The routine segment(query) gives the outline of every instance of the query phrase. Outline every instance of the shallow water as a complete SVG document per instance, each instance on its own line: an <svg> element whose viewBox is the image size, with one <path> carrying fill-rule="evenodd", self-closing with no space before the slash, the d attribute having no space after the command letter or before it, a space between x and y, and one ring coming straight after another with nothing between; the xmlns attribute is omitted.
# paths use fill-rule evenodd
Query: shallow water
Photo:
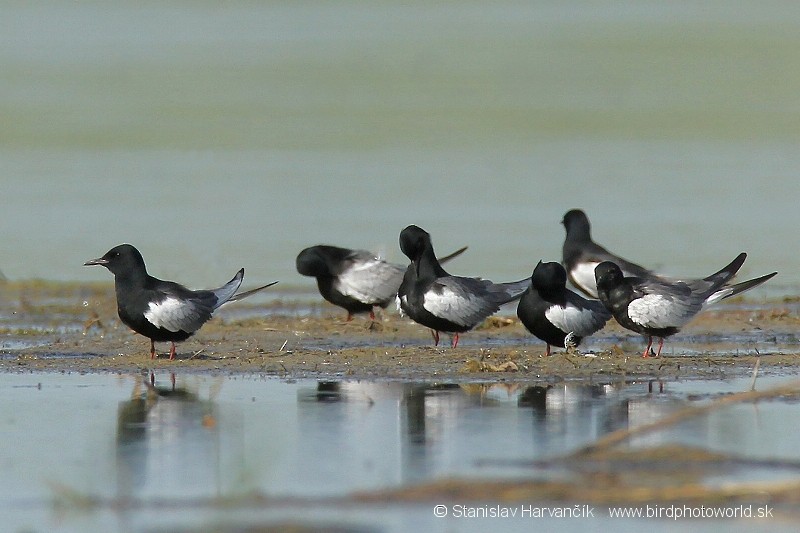
<svg viewBox="0 0 800 533"><path fill-rule="evenodd" d="M125 240L140 247L153 273L197 287L215 286L245 265L248 281L313 285L294 272L294 257L302 247L322 242L370 249L405 263L397 247L398 231L411 222L427 228L442 251L468 244L471 250L451 266L455 273L507 280L528 276L538 259L558 259L564 232L559 223L567 208L584 207L594 222L596 239L626 256L675 275L707 275L743 250L750 252L744 276L779 270L782 274L762 290L797 295L800 279L795 252L800 166L797 96L800 92L800 14L795 2L779 1L732 7L728 2L465 2L210 3L175 0L138 6L49 2L6 2L0 24L0 225L3 229L0 269L10 279L104 280L109 274L80 265Z"/></svg>
<svg viewBox="0 0 800 533"><path fill-rule="evenodd" d="M255 524L291 523L321 527L339 526L346 531L406 531L415 526L430 531L485 531L486 520L435 519L431 505L343 505L331 499L357 491L373 491L450 477L508 478L565 475L533 466L530 462L565 454L616 429L641 425L688 405L701 405L721 394L749 389L749 379L725 381L560 383L555 385L486 383L464 384L433 383L280 381L275 379L160 374L135 376L32 373L0 375L0 401L3 405L0 480L0 502L6 531L182 531L229 530ZM778 400L731 406L633 440L632 446L680 443L754 459L800 460L800 434L785 429L799 424L796 400ZM799 473L791 468L746 465L725 468L699 476L709 486L737 481L796 479ZM611 519L599 512L597 519L543 522L551 530L574 531L601 526ZM701 529L765 527L765 522L702 521ZM256 493L269 497L261 506L235 506L236 499ZM495 524L505 530L530 530L530 521L516 519ZM648 522L616 519L613 524L629 531ZM787 381L785 377L758 380L759 389ZM104 504L82 508L87 498L99 498ZM786 526L785 518L771 526ZM225 500L235 505L213 504Z"/></svg>
<svg viewBox="0 0 800 533"><path fill-rule="evenodd" d="M785 0L733 7L727 2L380 2L222 3L171 0L137 6L105 3L5 2L0 19L0 278L112 282L107 271L80 266L121 241L139 246L153 274L198 288L219 285L244 265L248 286L280 279L282 288L220 313L223 319L315 312L313 282L294 272L294 258L301 248L322 242L370 249L403 264L396 237L409 222L429 229L439 252L470 246L449 268L453 273L505 280L527 277L539 259L559 259L563 233L559 220L573 206L587 209L598 241L630 258L677 276L707 275L743 250L750 254L742 276L778 270L781 275L749 294L755 308L764 296L800 295L796 250L799 186L800 7ZM727 391L746 390L750 380L654 383L573 383L551 387L417 383L344 383L336 385L239 377L177 376L176 387L189 395L145 399L147 376L0 374L0 504L6 529L17 531L181 531L293 520L360 531L485 531L483 521L434 520L431 505L341 506L324 498L451 476L529 476L526 462L573 449L618 427L634 425ZM797 404L775 401L735 406L639 440L639 445L676 441L752 457L797 459ZM80 336L91 310L78 307L91 296L81 290L48 303L25 294L0 302L3 358L14 360L24 349ZM785 323L778 334L675 336L664 349L682 353L796 352L797 338ZM252 494L323 498L322 502L237 509L198 503L198 498ZM779 479L776 469L745 467L705 480ZM788 523L708 522L691 526L718 531L782 528ZM653 523L599 519L590 526L639 531ZM544 529L584 530L585 522L537 521ZM110 504L82 509L85 495L111 498ZM602 334L588 342L589 350L621 341ZM504 529L531 530L527 522L503 522ZM169 374L158 374L156 386L171 390ZM759 387L788 378L779 374L759 381ZM784 307L796 317L796 303Z"/></svg>

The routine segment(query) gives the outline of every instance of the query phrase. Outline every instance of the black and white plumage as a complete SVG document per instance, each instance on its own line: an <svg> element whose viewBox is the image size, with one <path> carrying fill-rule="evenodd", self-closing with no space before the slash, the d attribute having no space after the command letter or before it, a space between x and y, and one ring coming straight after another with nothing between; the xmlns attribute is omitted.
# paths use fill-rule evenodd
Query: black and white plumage
<svg viewBox="0 0 800 533"><path fill-rule="evenodd" d="M325 300L346 310L348 314L346 320L350 321L355 313L369 313L370 319L375 320L374 307L385 308L395 299L405 271L405 267L384 261L371 252L364 250L355 250L327 245L317 245L301 250L296 259L296 269L301 275L315 277L319 291ZM445 261L462 254L468 248L464 247L440 260Z"/></svg>
<svg viewBox="0 0 800 533"><path fill-rule="evenodd" d="M470 330L499 310L501 305L518 299L530 283L528 279L515 282L497 284L487 280L449 275L441 266L435 255L429 234L418 226L410 225L401 232L399 240L401 250L411 260L398 291L398 309L416 322L431 329L434 337L435 344L438 345L440 332L453 333L452 348L457 346L460 333Z"/></svg>
<svg viewBox="0 0 800 533"><path fill-rule="evenodd" d="M567 275L563 266L555 262L540 262L535 268L531 277L530 287L524 293L518 303L517 314L522 323L533 335L547 343L546 355L550 355L551 345L567 348L577 347L583 338L588 336L603 328L612 315L600 301L588 300L566 288Z"/></svg>
<svg viewBox="0 0 800 533"><path fill-rule="evenodd" d="M136 332L151 339L151 358L155 357L155 342L171 342L170 359L175 358L175 342L186 340L211 318L213 312L225 303L242 299L276 283L274 282L252 290L236 294L243 280L244 269L240 270L228 283L218 289L194 291L174 282L161 280L151 276L147 273L144 261L139 251L131 244L121 244L108 251L104 256L86 262L83 266L102 265L115 275L115 289L119 316L122 322Z"/></svg>
<svg viewBox="0 0 800 533"><path fill-rule="evenodd" d="M592 240L590 223L585 212L579 209L572 209L565 214L562 220L566 233L562 251L562 260L570 281L574 286L591 298L598 298L594 271L597 265L604 261L610 261L618 265L626 276L632 276L648 278L659 277L656 273L610 252Z"/></svg>
<svg viewBox="0 0 800 533"><path fill-rule="evenodd" d="M614 262L606 261L597 266L595 273L600 299L622 326L648 337L648 344L642 356L648 357L654 336L660 338L657 356L661 353L665 337L675 334L708 305L758 286L775 276L777 272L732 285L727 284L739 270L747 255L742 253L728 265L719 271L703 279L671 280L649 278L627 277Z"/></svg>

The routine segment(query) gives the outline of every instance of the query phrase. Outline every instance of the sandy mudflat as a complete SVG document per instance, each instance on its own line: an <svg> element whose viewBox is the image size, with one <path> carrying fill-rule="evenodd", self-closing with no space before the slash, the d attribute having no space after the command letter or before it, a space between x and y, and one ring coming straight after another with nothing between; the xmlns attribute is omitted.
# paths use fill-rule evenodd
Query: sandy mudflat
<svg viewBox="0 0 800 533"><path fill-rule="evenodd" d="M372 328L366 317L357 317L351 322L343 322L344 313L326 304L301 304L282 298L262 304L243 302L224 308L191 339L178 345L178 359L167 360L168 343L157 345L161 355L155 361L149 358L149 340L132 333L117 319L113 291L109 285L83 286L34 282L3 284L0 325L4 340L0 369L11 372L24 370L125 372L156 368L174 368L176 372L260 373L282 377L348 378L355 379L518 380L605 379L613 376L650 378L725 377L750 373L758 358L761 373L795 373L800 367L800 316L796 300L760 301L739 300L704 311L680 333L668 339L661 358L641 358L644 340L611 321L607 327L580 347L581 353L567 354L557 348L552 357L544 357L544 344L528 334L513 314L513 307L505 309L506 315L491 319L480 328L462 335L458 348L450 349L448 337L443 337L444 346L434 347L429 331L387 309Z"/></svg>

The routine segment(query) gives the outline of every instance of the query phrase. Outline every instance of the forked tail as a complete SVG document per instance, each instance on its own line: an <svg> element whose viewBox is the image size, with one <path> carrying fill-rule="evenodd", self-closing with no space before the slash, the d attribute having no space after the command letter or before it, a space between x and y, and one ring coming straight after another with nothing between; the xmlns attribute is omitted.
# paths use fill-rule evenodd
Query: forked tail
<svg viewBox="0 0 800 533"><path fill-rule="evenodd" d="M229 301L235 301L243 299L252 295L264 289L272 286L278 283L278 281L275 281L257 288L236 294L229 299Z"/></svg>
<svg viewBox="0 0 800 533"><path fill-rule="evenodd" d="M237 273L228 283L221 287L212 291L217 298L215 309L228 302L240 300L252 295L266 288L278 283L278 281L273 282L263 286L237 294L236 291L240 288L244 275L244 269L242 268Z"/></svg>
<svg viewBox="0 0 800 533"><path fill-rule="evenodd" d="M711 282L713 287L720 287L734 277L743 264L747 256L746 253L742 252L729 264L713 274L703 279L706 281Z"/></svg>
<svg viewBox="0 0 800 533"><path fill-rule="evenodd" d="M745 281L736 284L723 287L714 293L706 300L705 304L711 304L715 302L738 294L753 288L764 283L776 275L778 272L774 272L760 277Z"/></svg>

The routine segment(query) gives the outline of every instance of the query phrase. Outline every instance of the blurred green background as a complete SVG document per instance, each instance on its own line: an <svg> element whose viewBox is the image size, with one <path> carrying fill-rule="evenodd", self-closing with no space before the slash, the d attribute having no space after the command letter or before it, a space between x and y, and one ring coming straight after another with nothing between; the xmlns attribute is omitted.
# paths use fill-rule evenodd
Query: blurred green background
<svg viewBox="0 0 800 533"><path fill-rule="evenodd" d="M800 4L789 2L531 2L211 2L77 3L4 1L0 23L0 214L3 231L0 268L9 278L102 279L102 274L79 265L122 241L138 245L154 275L177 278L194 287L216 283L244 265L252 282L279 279L289 284L311 284L293 271L297 251L320 242L371 249L402 263L396 235L409 222L428 228L442 253L467 243L471 250L451 266L454 273L506 279L526 277L539 259L559 259L563 233L559 222L566 209L583 206L594 223L596 240L630 258L677 275L708 275L743 250L751 253L742 274L782 271L773 283L787 292L800 285L796 259L800 161Z"/></svg>

